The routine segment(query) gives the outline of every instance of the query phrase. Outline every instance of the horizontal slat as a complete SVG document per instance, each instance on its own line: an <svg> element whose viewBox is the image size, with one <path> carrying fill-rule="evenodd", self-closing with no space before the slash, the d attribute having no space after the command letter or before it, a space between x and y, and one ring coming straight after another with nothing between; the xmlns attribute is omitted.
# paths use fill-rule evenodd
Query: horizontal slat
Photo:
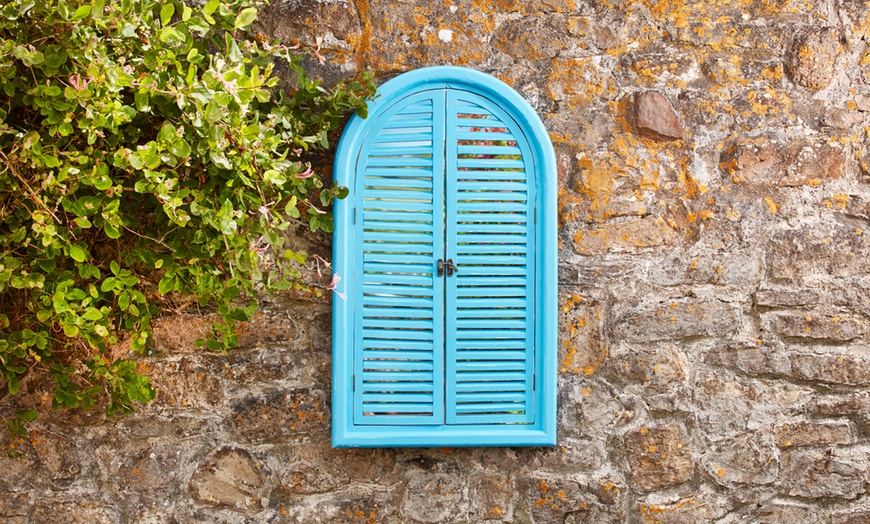
<svg viewBox="0 0 870 524"><path fill-rule="evenodd" d="M373 383L384 383L380 385L384 388L390 387L390 382L394 381L399 382L432 382L433 376L432 372L416 372L398 371L396 372L365 372L362 376L363 383L370 383L366 391L373 391Z"/></svg>
<svg viewBox="0 0 870 524"><path fill-rule="evenodd" d="M431 244L392 243L386 242L369 242L367 241L363 243L364 253L371 253L375 252L384 253L397 253L420 254L433 253L433 248Z"/></svg>
<svg viewBox="0 0 870 524"><path fill-rule="evenodd" d="M457 190L462 194L472 191L491 191L496 190L500 191L523 192L527 192L529 186L524 182L506 182L476 181L457 181Z"/></svg>
<svg viewBox="0 0 870 524"><path fill-rule="evenodd" d="M528 256L528 249L526 245L512 244L501 245L493 242L485 244L463 244L455 246L458 264L468 264L466 257L484 255L500 256L504 257L507 256L524 257Z"/></svg>
<svg viewBox="0 0 870 524"><path fill-rule="evenodd" d="M477 382L473 381L464 382L457 384L456 390L458 394L466 393L487 392L506 392L525 391L527 385L523 377L523 380L501 382L481 381Z"/></svg>
<svg viewBox="0 0 870 524"><path fill-rule="evenodd" d="M457 289L456 294L459 297L525 297L529 291L524 287L498 287L494 288L484 287L463 287Z"/></svg>
<svg viewBox="0 0 870 524"><path fill-rule="evenodd" d="M422 128L431 127L433 126L432 115L431 113L413 113L405 115L399 115L395 116L385 123L382 128L386 130L393 129Z"/></svg>
<svg viewBox="0 0 870 524"><path fill-rule="evenodd" d="M469 226L483 224L527 224L527 211L524 207L523 211L517 212L472 213L458 214L458 224L461 226L468 224Z"/></svg>
<svg viewBox="0 0 870 524"><path fill-rule="evenodd" d="M519 256L479 256L470 255L461 257L461 264L466 265L504 266L514 266L525 265L527 262L527 258Z"/></svg>
<svg viewBox="0 0 870 524"><path fill-rule="evenodd" d="M410 255L378 254L372 253L364 256L364 271L368 272L387 271L417 273L430 273L434 264L434 258L430 255Z"/></svg>
<svg viewBox="0 0 870 524"><path fill-rule="evenodd" d="M423 320L388 319L363 318L363 326L366 328L379 328L410 329L433 330L433 323L431 320L427 321Z"/></svg>
<svg viewBox="0 0 870 524"><path fill-rule="evenodd" d="M510 401L503 403L491 403L469 404L458 404L455 409L458 415L464 414L491 413L504 413L519 414L514 412L524 413L526 409L524 402L511 403Z"/></svg>
<svg viewBox="0 0 870 524"><path fill-rule="evenodd" d="M363 375L364 379L370 376L371 373L380 372L388 373L397 372L432 372L434 368L433 362L419 361L378 360L371 361L363 360ZM511 369L507 367L504 369Z"/></svg>
<svg viewBox="0 0 870 524"><path fill-rule="evenodd" d="M477 169L481 168L486 169L522 169L526 166L524 160L488 158L483 159L471 158L459 158L457 161L457 168L466 168Z"/></svg>
<svg viewBox="0 0 870 524"><path fill-rule="evenodd" d="M472 308L476 309L491 308L517 308L526 306L528 301L524 299L506 298L495 298L491 299L483 298L457 298L457 305L459 308L466 309Z"/></svg>
<svg viewBox="0 0 870 524"><path fill-rule="evenodd" d="M457 201L462 202L492 201L505 202L525 202L529 198L525 192L497 191L493 192L475 191L458 192L455 197Z"/></svg>
<svg viewBox="0 0 870 524"><path fill-rule="evenodd" d="M506 329L525 329L527 326L525 320L508 320L501 318L496 319L460 319L456 321L456 327L460 329L470 329L474 328L487 329L501 328Z"/></svg>
<svg viewBox="0 0 870 524"><path fill-rule="evenodd" d="M419 232L415 233L380 231L377 232L364 230L363 239L366 244L374 244L380 242L384 242L410 244L415 245L432 243L432 234Z"/></svg>
<svg viewBox="0 0 870 524"><path fill-rule="evenodd" d="M457 154L461 159L463 155L507 155L521 157L521 151L518 147L507 145L457 145ZM515 159L519 160L520 158Z"/></svg>
<svg viewBox="0 0 870 524"><path fill-rule="evenodd" d="M459 213L466 212L475 213L483 211L484 212L527 212L529 208L527 204L519 202L459 202L455 208Z"/></svg>
<svg viewBox="0 0 870 524"><path fill-rule="evenodd" d="M471 127L480 128L506 128L507 126L499 120L495 118L480 118L458 117L454 121L457 126L461 128ZM477 114L475 113L467 113L470 114Z"/></svg>
<svg viewBox="0 0 870 524"><path fill-rule="evenodd" d="M457 350L521 350L526 347L526 343L525 339L506 340L508 339L497 340L471 339L467 340L463 339L459 339L455 343Z"/></svg>
<svg viewBox="0 0 870 524"><path fill-rule="evenodd" d="M433 208L431 204L422 202L413 204L406 201L392 201L372 198L370 199L367 198L363 203L364 214L370 211L401 211L419 213L427 213L431 215Z"/></svg>
<svg viewBox="0 0 870 524"><path fill-rule="evenodd" d="M484 224L476 223L474 224L460 223L456 225L456 232L461 235L470 234L520 234L526 236L528 229L526 225L513 223L509 224ZM365 227L370 227L368 223Z"/></svg>
<svg viewBox="0 0 870 524"><path fill-rule="evenodd" d="M432 412L432 404L387 404L367 403L363 402L363 413L423 413L428 414Z"/></svg>
<svg viewBox="0 0 870 524"><path fill-rule="evenodd" d="M397 392L417 392L422 393L431 392L434 390L432 382L363 382L360 389L364 392L380 392L384 393Z"/></svg>
<svg viewBox="0 0 870 524"><path fill-rule="evenodd" d="M370 180L374 180L380 177L384 177L401 179L414 178L418 178L422 179L431 178L433 173L431 167L427 169L426 168L386 167L369 167L364 170L366 183Z"/></svg>
<svg viewBox="0 0 870 524"><path fill-rule="evenodd" d="M509 372L500 373L488 371L489 372L464 372L456 374L457 381L460 385L463 382L487 382L495 384L499 382L520 382L524 381L526 377L525 373Z"/></svg>
<svg viewBox="0 0 870 524"><path fill-rule="evenodd" d="M494 170L481 170L468 168L464 168L456 173L458 182L485 180L507 180L526 180L527 176L524 171L508 171L500 169ZM484 167L493 167L491 166L481 166Z"/></svg>
<svg viewBox="0 0 870 524"><path fill-rule="evenodd" d="M516 141L516 137L512 133L507 133L491 131L459 131L456 138L460 141Z"/></svg>
<svg viewBox="0 0 870 524"><path fill-rule="evenodd" d="M395 340L363 339L362 348L367 349L382 350L393 349L410 350L429 351L433 351L433 345L431 341L427 341Z"/></svg>
<svg viewBox="0 0 870 524"><path fill-rule="evenodd" d="M418 127L407 126L399 128L385 129L375 138L373 145L383 146L386 144L398 144L410 142L430 142L434 139L431 130L426 130L425 127Z"/></svg>
<svg viewBox="0 0 870 524"><path fill-rule="evenodd" d="M363 393L362 398L364 404L383 404L387 405L396 403L405 404L410 404L414 403L419 404L431 404L434 400L434 395L430 394L396 393L382 394L384 393Z"/></svg>
<svg viewBox="0 0 870 524"><path fill-rule="evenodd" d="M525 234L499 233L484 231L475 232L461 233L457 235L457 242L462 243L483 243L514 244L526 244L529 237Z"/></svg>
<svg viewBox="0 0 870 524"><path fill-rule="evenodd" d="M474 330L469 329L465 330L458 330L454 335L457 340L525 340L527 335L526 330Z"/></svg>
<svg viewBox="0 0 870 524"><path fill-rule="evenodd" d="M399 222L371 221L365 221L363 228L364 234L375 233L391 233L408 232L430 236L433 234L433 227L431 223Z"/></svg>
<svg viewBox="0 0 870 524"><path fill-rule="evenodd" d="M469 287L473 286L477 287L484 286L490 287L501 286L525 286L528 280L524 277L481 276L472 276L458 273L456 274L457 280L456 285L459 287Z"/></svg>
<svg viewBox="0 0 870 524"><path fill-rule="evenodd" d="M461 277L472 277L498 275L526 275L528 271L525 265L503 266L469 265L467 263L462 268Z"/></svg>
<svg viewBox="0 0 870 524"><path fill-rule="evenodd" d="M376 306L399 306L422 307L432 307L433 303L433 299L398 297L370 296L367 295L363 297L363 306L373 305Z"/></svg>
<svg viewBox="0 0 870 524"><path fill-rule="evenodd" d="M364 318L390 318L413 319L421 319L425 320L433 318L433 312L431 308L416 308L402 307L398 308L382 307L375 307L367 306L363 313Z"/></svg>
<svg viewBox="0 0 870 524"><path fill-rule="evenodd" d="M497 402L523 402L527 400L527 395L523 392L503 392L499 393L481 392L479 393L463 393L457 394L456 399L457 403L474 403Z"/></svg>
<svg viewBox="0 0 870 524"><path fill-rule="evenodd" d="M456 363L456 369L460 372L474 371L485 372L508 372L525 371L526 364L525 359L521 361L480 361L474 362L462 361Z"/></svg>
<svg viewBox="0 0 870 524"><path fill-rule="evenodd" d="M365 182L365 191L378 191L396 189L410 189L425 190L430 193L433 185L431 179L421 178L397 177L377 177L367 176Z"/></svg>
<svg viewBox="0 0 870 524"><path fill-rule="evenodd" d="M433 290L431 286L412 286L392 284L363 284L363 290L364 296L400 295L411 297L429 297L433 296ZM506 295L509 296L523 296L518 294Z"/></svg>
<svg viewBox="0 0 870 524"><path fill-rule="evenodd" d="M364 191L364 200L368 202L374 199L383 199L422 202L427 203L432 203L433 194L431 190L423 190L414 188L404 189L372 189L366 188Z"/></svg>
<svg viewBox="0 0 870 524"><path fill-rule="evenodd" d="M456 352L456 360L523 360L527 358L527 354L525 351L507 350L496 351L478 350L460 350ZM413 354L413 352L407 352Z"/></svg>
<svg viewBox="0 0 870 524"><path fill-rule="evenodd" d="M396 273L404 275L431 275L433 270L434 260L430 257L421 257L421 262L415 262L408 264L402 263L406 260L370 262L363 263L363 271L365 274L378 275L384 273Z"/></svg>
<svg viewBox="0 0 870 524"><path fill-rule="evenodd" d="M419 351L397 350L363 350L363 360L383 360L394 359L410 361L432 361L433 355L433 351ZM494 352L508 354L509 352Z"/></svg>
<svg viewBox="0 0 870 524"><path fill-rule="evenodd" d="M380 157L373 157L369 156L366 161L366 167L432 167L432 158L420 158L410 157L406 158Z"/></svg>
<svg viewBox="0 0 870 524"><path fill-rule="evenodd" d="M432 229L432 211L426 212L394 211L385 211L368 209L363 212L364 227L377 227L379 223L407 222L428 229ZM375 223L375 226L369 226L369 222Z"/></svg>
<svg viewBox="0 0 870 524"><path fill-rule="evenodd" d="M386 341L391 340L426 341L430 341L435 338L431 330L423 330L401 329L396 325L397 329L364 328L362 334L365 339ZM468 336L462 338L470 339L475 337ZM516 339L521 337L512 337Z"/></svg>
<svg viewBox="0 0 870 524"><path fill-rule="evenodd" d="M396 156L405 157L410 155L417 156L423 156L431 158L433 153L433 149L431 145L418 145L397 145L373 147L368 152L368 157L387 157Z"/></svg>
<svg viewBox="0 0 870 524"><path fill-rule="evenodd" d="M432 276L396 274L380 274L376 275L368 274L364 274L362 278L363 284L396 284L401 285L424 286L433 287L433 280Z"/></svg>

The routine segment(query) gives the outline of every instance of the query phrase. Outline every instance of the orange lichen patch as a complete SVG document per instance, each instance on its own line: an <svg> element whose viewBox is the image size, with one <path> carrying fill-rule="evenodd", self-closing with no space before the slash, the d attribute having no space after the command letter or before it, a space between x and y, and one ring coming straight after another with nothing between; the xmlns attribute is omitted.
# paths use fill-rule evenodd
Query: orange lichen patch
<svg viewBox="0 0 870 524"><path fill-rule="evenodd" d="M656 217L651 216L625 223L606 224L596 229L576 231L573 240L574 251L579 254L588 255L602 254L614 250L631 250L672 244L679 240L680 234L660 216Z"/></svg>
<svg viewBox="0 0 870 524"><path fill-rule="evenodd" d="M557 58L552 60L552 66L550 75L547 80L547 96L552 99L563 101L567 109L586 106L593 102L600 101L602 97L611 98L616 95L617 89L610 72L601 68L601 61L596 58L581 58L569 59Z"/></svg>
<svg viewBox="0 0 870 524"><path fill-rule="evenodd" d="M764 197L764 201L767 206L768 206L768 210L773 214L776 214L780 208L780 204L777 204L771 197L767 196L768 197Z"/></svg>

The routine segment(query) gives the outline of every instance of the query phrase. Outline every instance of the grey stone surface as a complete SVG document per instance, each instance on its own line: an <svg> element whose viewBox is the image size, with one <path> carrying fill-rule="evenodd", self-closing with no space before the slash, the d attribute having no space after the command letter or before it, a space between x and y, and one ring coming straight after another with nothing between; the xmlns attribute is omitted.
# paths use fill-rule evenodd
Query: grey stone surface
<svg viewBox="0 0 870 524"><path fill-rule="evenodd" d="M331 329L329 297L294 296L264 298L259 314L241 328L239 347L222 356L197 349L194 342L209 331L209 315L181 314L158 321L152 356L133 356L158 388L158 398L134 415L108 418L101 412L52 412L33 423L28 438L0 436L0 445L11 458L0 458L0 521L19 523L186 523L403 524L407 523L632 524L862 524L870 522L867 485L870 466L870 239L870 61L867 57L869 8L864 2L740 2L448 0L274 0L259 17L254 30L317 50L327 62L310 53L302 65L327 86L371 68L379 83L413 68L447 64L471 67L493 75L515 88L541 116L557 154L559 194L558 440L553 448L332 449L330 445ZM51 384L29 383L17 396L0 399L0 416L50 403ZM330 241L299 226L292 247L329 259ZM330 279L312 263L302 270L306 279L324 287ZM292 90L295 75L281 66L277 69Z"/></svg>

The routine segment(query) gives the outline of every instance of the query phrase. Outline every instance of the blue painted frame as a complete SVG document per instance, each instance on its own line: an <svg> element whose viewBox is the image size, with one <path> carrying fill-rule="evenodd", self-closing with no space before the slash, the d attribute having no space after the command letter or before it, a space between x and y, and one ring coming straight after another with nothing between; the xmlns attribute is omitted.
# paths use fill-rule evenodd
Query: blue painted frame
<svg viewBox="0 0 870 524"><path fill-rule="evenodd" d="M448 447L471 446L539 446L556 445L557 346L557 218L556 214L557 178L555 155L548 133L540 118L524 99L508 85L489 75L471 69L448 66L439 66L420 69L403 74L387 82L379 88L377 97L368 103L369 118L352 117L341 136L334 164L334 176L339 185L353 188L358 155L373 123L396 102L421 91L437 89L458 89L478 94L496 103L512 117L526 138L531 149L536 199L536 244L535 248L536 284L535 316L538 320L535 337L536 359L536 380L542 380L535 410L537 414L535 424L492 424L417 426L399 426L353 425L353 352L355 307L352 293L346 292L354 287L354 195L336 202L334 210L333 264L335 273L341 277L336 290L348 297L344 299L333 293L333 345L332 446L337 447Z"/></svg>

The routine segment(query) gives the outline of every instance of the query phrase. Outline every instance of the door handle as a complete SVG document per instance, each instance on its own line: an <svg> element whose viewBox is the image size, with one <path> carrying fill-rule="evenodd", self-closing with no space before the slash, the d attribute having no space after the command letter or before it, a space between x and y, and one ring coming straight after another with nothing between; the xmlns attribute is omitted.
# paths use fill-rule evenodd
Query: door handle
<svg viewBox="0 0 870 524"><path fill-rule="evenodd" d="M458 272L458 269L452 260L453 259L444 260L440 258L437 262L437 276L443 276L446 269L447 277L453 276L454 273Z"/></svg>

